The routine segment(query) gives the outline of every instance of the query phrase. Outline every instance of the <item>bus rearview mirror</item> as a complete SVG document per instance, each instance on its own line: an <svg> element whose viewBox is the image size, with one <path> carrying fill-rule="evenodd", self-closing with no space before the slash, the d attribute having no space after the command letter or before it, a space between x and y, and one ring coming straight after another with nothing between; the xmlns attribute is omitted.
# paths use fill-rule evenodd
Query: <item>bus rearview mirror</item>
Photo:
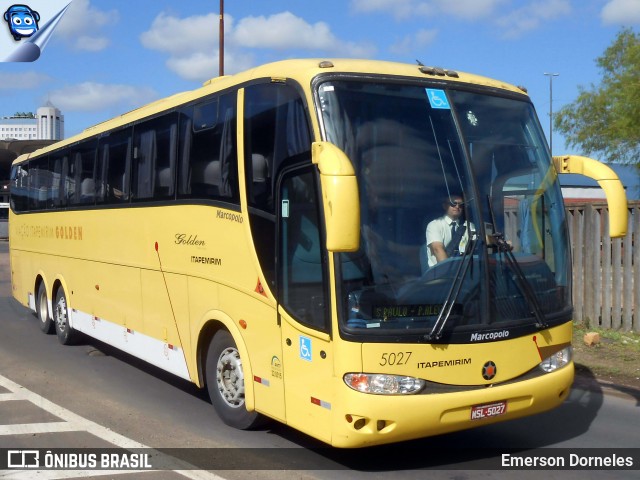
<svg viewBox="0 0 640 480"><path fill-rule="evenodd" d="M352 252L358 250L360 241L360 211L358 185L353 166L344 152L334 145L328 142L314 142L312 146L312 153L313 163L318 166L320 173L326 230L326 246L328 251L335 252Z"/></svg>
<svg viewBox="0 0 640 480"><path fill-rule="evenodd" d="M609 222L610 238L617 238L623 237L627 234L628 220L628 206L625 190L623 185L616 173L608 166L596 160L586 157L575 155L553 156L553 162L558 174L579 174L596 180L605 193L609 211Z"/></svg>

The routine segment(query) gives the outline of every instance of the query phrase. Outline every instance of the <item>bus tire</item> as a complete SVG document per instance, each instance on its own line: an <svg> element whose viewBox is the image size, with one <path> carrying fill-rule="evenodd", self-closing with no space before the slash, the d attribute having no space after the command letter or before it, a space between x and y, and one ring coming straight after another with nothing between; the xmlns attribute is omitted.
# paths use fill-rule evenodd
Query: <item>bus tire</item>
<svg viewBox="0 0 640 480"><path fill-rule="evenodd" d="M65 293L63 288L61 287L56 291L55 303L53 307L53 319L57 336L61 344L65 345L69 345L73 344L77 337L77 332L74 331L69 324L69 311Z"/></svg>
<svg viewBox="0 0 640 480"><path fill-rule="evenodd" d="M48 301L45 287L44 282L40 282L38 289L36 303L37 316L39 320L40 328L45 334L52 334L54 330L54 324L52 319L49 314L48 305Z"/></svg>
<svg viewBox="0 0 640 480"><path fill-rule="evenodd" d="M211 401L218 415L225 424L235 428L245 430L254 428L263 422L260 413L247 411L245 403L245 379L239 352L231 334L225 330L220 330L214 336L209 346L206 359L205 371L207 387Z"/></svg>

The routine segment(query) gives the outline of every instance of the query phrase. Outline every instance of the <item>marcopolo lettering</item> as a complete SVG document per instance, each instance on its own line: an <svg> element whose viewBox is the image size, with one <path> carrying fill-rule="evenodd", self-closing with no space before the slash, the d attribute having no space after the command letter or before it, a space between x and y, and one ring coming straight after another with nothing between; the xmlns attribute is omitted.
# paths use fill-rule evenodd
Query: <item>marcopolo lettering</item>
<svg viewBox="0 0 640 480"><path fill-rule="evenodd" d="M501 330L503 331L498 331L483 333L473 333L470 338L470 341L474 342L487 341L497 340L509 337L510 332L507 330Z"/></svg>
<svg viewBox="0 0 640 480"><path fill-rule="evenodd" d="M218 209L216 214L217 218L227 220L238 223L242 224L243 222L243 217L239 214L232 213L219 210Z"/></svg>

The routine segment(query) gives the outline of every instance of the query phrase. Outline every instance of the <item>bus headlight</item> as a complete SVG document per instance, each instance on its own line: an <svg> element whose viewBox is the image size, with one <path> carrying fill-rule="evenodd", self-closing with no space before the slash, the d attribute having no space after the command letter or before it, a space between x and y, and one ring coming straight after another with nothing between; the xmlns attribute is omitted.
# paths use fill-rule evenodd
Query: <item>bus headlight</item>
<svg viewBox="0 0 640 480"><path fill-rule="evenodd" d="M414 394L420 391L427 384L424 380L412 377L383 374L351 373L347 373L343 378L346 385L355 390L364 393L386 395L393 395Z"/></svg>
<svg viewBox="0 0 640 480"><path fill-rule="evenodd" d="M572 355L572 347L569 346L545 359L538 365L544 372L549 373L561 368L567 365L571 361Z"/></svg>

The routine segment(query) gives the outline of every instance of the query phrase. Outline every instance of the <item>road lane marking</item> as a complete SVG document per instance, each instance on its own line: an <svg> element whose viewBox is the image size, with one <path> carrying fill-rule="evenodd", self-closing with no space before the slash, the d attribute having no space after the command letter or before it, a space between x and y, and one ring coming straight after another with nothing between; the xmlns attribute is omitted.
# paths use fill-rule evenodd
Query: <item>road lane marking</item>
<svg viewBox="0 0 640 480"><path fill-rule="evenodd" d="M76 414L56 404L1 375L0 376L0 387L10 391L0 395L0 401L19 400L29 401L38 407L59 418L64 421L43 423L6 425L0 425L0 435L13 435L39 433L51 433L75 431L81 432L87 432L117 447L124 449L148 449L151 456L163 459L165 463L170 463L180 468L173 471L190 479L197 480L225 480L224 478L210 472L199 470L194 466L183 461L159 452L148 446L119 434L109 429ZM118 470L114 471L98 470L86 471L80 470L66 471L6 471L0 472L0 477L10 479L37 478L45 479L70 478L79 478L92 476L151 472L151 470Z"/></svg>
<svg viewBox="0 0 640 480"><path fill-rule="evenodd" d="M27 434L54 433L80 431L85 429L68 422L48 422L46 423L14 424L6 425L0 425L0 435L22 435Z"/></svg>
<svg viewBox="0 0 640 480"><path fill-rule="evenodd" d="M22 471L12 471L6 474L0 471L0 478L10 480L32 480L36 478L39 480L56 480L73 478L77 479L81 478L116 475L123 475L150 472L155 472L152 470L143 471L135 470L95 470L91 471L81 470L69 470L65 471L59 470L53 470L43 471L39 470L33 471L26 470Z"/></svg>

